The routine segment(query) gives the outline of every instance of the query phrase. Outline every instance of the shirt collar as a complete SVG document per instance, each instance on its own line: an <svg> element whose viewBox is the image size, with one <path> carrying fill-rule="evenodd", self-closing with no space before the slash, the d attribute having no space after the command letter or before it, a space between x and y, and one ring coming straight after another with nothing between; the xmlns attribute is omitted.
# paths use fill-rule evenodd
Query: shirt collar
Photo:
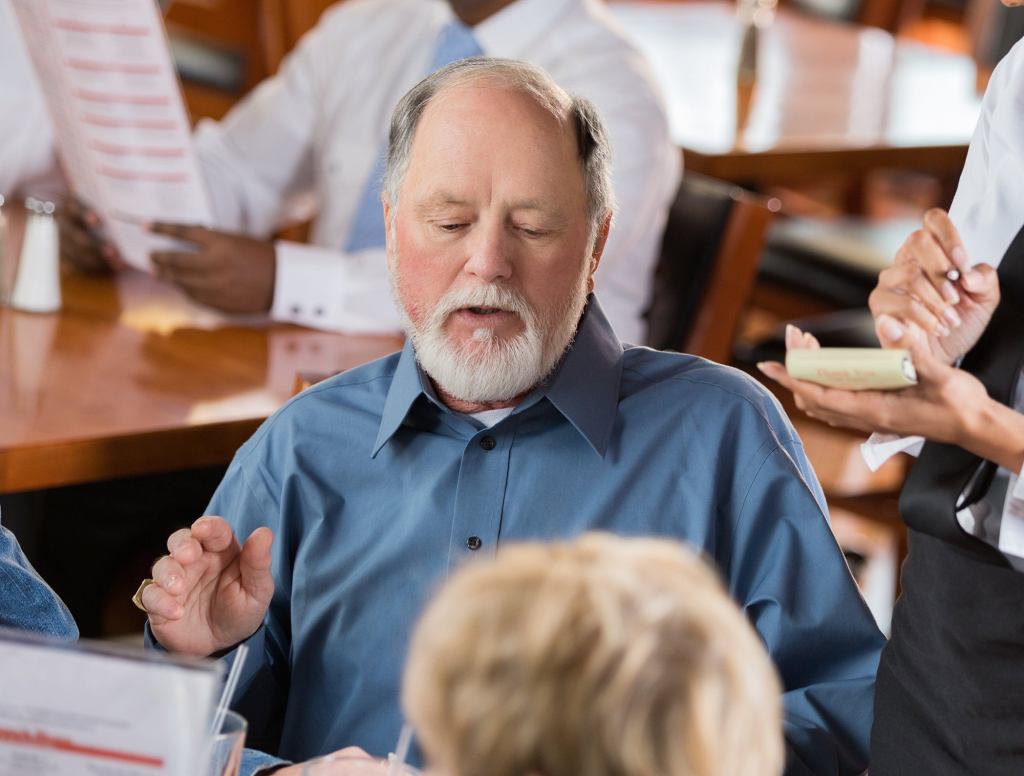
<svg viewBox="0 0 1024 776"><path fill-rule="evenodd" d="M380 450L401 426L413 405L421 395L442 406L429 380L417 363L411 337L406 338L385 402L378 434L371 457L375 457Z"/></svg>
<svg viewBox="0 0 1024 776"><path fill-rule="evenodd" d="M557 20L571 5L578 4L581 0L517 0L473 28L473 34L483 50L491 57L522 58L534 42L557 27Z"/></svg>
<svg viewBox="0 0 1024 776"><path fill-rule="evenodd" d="M595 296L591 295L574 341L552 378L531 397L527 397L518 409L531 405L544 396L585 438L598 455L604 455L608 447L617 412L623 349ZM378 434L371 456L375 456L402 425L416 400L422 395L444 412L450 411L440 402L427 377L417 363L411 339L407 338L399 359L385 403Z"/></svg>
<svg viewBox="0 0 1024 776"><path fill-rule="evenodd" d="M618 403L623 360L623 348L595 296L591 295L574 342L546 388L546 397L588 442L598 455L603 456L608 447L618 410Z"/></svg>

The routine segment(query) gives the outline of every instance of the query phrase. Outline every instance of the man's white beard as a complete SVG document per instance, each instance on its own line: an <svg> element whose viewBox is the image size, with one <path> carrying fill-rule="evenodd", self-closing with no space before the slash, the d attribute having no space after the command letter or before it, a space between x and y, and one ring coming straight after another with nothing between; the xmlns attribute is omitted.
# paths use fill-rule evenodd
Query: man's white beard
<svg viewBox="0 0 1024 776"><path fill-rule="evenodd" d="M396 277L391 282L420 366L443 391L459 400L474 403L503 402L530 391L550 375L573 340L588 294L587 272L581 271L579 280L564 302L541 318L519 292L498 284L477 285L449 291L433 309L415 317L426 321L418 328L398 292L399 284ZM459 345L452 342L444 328L451 313L466 307L496 308L517 313L525 329L513 337L497 337L491 328L481 327L475 331L472 339Z"/></svg>

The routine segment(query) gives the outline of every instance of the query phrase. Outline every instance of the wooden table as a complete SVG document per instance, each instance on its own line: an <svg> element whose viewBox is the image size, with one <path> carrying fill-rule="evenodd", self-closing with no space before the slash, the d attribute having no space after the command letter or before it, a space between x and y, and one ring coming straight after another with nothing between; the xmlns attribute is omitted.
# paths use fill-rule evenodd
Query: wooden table
<svg viewBox="0 0 1024 776"><path fill-rule="evenodd" d="M0 493L5 493L225 463L261 422L290 396L299 371L330 372L352 367L398 349L402 340L392 337L348 336L275 324L240 325L189 303L180 293L144 275L127 271L114 280L68 275L63 280L64 310L58 315L31 315L0 308Z"/></svg>
<svg viewBox="0 0 1024 776"><path fill-rule="evenodd" d="M900 40L879 29L821 20L781 9L771 26L761 31L754 93L737 87L742 29L731 4L716 2L630 2L618 0L609 3L612 14L648 58L667 98L672 135L683 150L687 169L742 183L781 183L829 172L857 173L880 167L914 168L942 175L957 175L980 110L975 64L969 57L936 50L918 43Z"/></svg>

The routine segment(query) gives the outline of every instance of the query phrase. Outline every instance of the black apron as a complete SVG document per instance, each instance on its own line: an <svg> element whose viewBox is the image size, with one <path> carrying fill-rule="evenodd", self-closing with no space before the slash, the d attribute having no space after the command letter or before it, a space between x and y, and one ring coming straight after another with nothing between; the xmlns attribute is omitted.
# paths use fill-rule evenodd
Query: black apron
<svg viewBox="0 0 1024 776"><path fill-rule="evenodd" d="M995 548L963 531L956 519L957 504L968 485L979 496L988 486L998 467L954 446L927 442L910 473L900 498L900 513L908 528L908 555L902 570L902 595L895 607L891 640L883 651L876 686L875 719L871 741L870 776L977 774L983 776L1024 776L1024 575L1012 569L1004 556ZM1010 405L1024 352L1024 227L1011 244L998 269L1002 299L984 335L960 365L983 381L991 397Z"/></svg>

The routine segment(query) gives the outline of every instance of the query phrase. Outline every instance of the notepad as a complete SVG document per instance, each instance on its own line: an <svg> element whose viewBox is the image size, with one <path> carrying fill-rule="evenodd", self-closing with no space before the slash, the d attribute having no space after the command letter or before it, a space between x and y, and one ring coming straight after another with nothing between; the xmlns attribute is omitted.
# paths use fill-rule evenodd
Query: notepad
<svg viewBox="0 0 1024 776"><path fill-rule="evenodd" d="M786 369L792 377L826 386L856 391L865 390L898 390L917 384L917 377L909 352L903 349L859 348L823 348L819 349L790 349L786 356Z"/></svg>

